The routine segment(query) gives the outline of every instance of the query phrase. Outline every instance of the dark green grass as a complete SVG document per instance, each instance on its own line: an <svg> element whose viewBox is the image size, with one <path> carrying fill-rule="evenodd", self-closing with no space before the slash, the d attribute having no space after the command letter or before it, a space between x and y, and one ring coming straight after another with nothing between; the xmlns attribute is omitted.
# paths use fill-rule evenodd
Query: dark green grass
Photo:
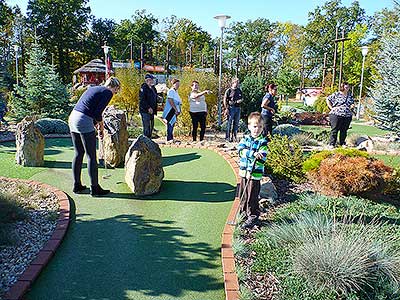
<svg viewBox="0 0 400 300"><path fill-rule="evenodd" d="M222 271L220 259L220 249L221 233L234 196L235 178L229 166L221 157L209 150L163 149L165 176L161 192L157 195L139 198L133 197L124 181L124 169L107 170L112 176L108 179L99 179L102 186L113 190L111 195L101 198L92 198L88 194L74 195L71 191L72 185L70 163L73 153L69 141L49 140L46 149L54 150L44 157L48 168L34 175L33 179L51 184L65 191L70 195L73 208L73 220L65 240L28 295L28 299L192 299L224 299ZM83 184L89 184L86 167L82 174ZM100 178L106 170L100 168Z"/></svg>
<svg viewBox="0 0 400 300"><path fill-rule="evenodd" d="M380 159L384 161L386 165L393 167L400 167L400 156L398 155L381 155L375 154L377 155L373 155L373 157Z"/></svg>
<svg viewBox="0 0 400 300"><path fill-rule="evenodd" d="M348 131L348 135L355 134L362 135L375 136L379 136L391 133L390 131L380 129L376 127L368 125L362 124L357 124L353 122L352 123L350 128ZM330 132L330 126L319 126L307 125L303 125L299 127L305 131L315 133L313 134L317 134L325 130L326 130Z"/></svg>

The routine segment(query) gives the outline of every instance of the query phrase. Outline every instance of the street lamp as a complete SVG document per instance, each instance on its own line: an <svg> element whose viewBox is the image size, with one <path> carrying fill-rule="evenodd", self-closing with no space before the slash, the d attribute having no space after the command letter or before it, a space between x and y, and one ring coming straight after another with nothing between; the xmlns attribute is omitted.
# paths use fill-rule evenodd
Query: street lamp
<svg viewBox="0 0 400 300"><path fill-rule="evenodd" d="M18 70L18 56L19 46L15 44L13 47L14 47L15 54L16 68L16 82L17 86L19 85Z"/></svg>
<svg viewBox="0 0 400 300"><path fill-rule="evenodd" d="M218 98L218 126L221 126L221 90L222 70L222 45L224 28L225 28L227 19L231 18L230 16L226 15L218 15L214 17L214 18L218 20L219 27L221 28L220 48L219 70L219 79Z"/></svg>
<svg viewBox="0 0 400 300"><path fill-rule="evenodd" d="M106 41L105 43L102 47L104 52L105 58L105 80L107 80L108 74L109 73L107 59L110 47L106 45Z"/></svg>
<svg viewBox="0 0 400 300"><path fill-rule="evenodd" d="M365 59L369 49L368 48L367 46L363 46L362 48L361 46L362 57L363 55L362 65L361 78L360 87L359 100L357 108L357 120L361 119L360 118L361 102L363 83L364 71Z"/></svg>

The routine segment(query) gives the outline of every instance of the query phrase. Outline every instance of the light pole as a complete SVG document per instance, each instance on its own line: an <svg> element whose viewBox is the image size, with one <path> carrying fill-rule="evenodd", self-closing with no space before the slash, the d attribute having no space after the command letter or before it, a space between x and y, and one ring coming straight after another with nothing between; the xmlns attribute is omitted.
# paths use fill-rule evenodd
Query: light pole
<svg viewBox="0 0 400 300"><path fill-rule="evenodd" d="M108 69L107 56L108 58L109 49L112 47L107 46L105 41L105 43L102 47L104 52L105 58L105 80L107 80L108 74L109 73Z"/></svg>
<svg viewBox="0 0 400 300"><path fill-rule="evenodd" d="M225 15L218 15L214 17L214 18L218 20L219 27L221 28L220 48L219 70L219 78L218 97L218 126L221 126L221 100L222 102L221 95L221 90L222 70L222 49L223 35L224 29L226 25L226 20L232 17Z"/></svg>
<svg viewBox="0 0 400 300"><path fill-rule="evenodd" d="M15 54L16 68L16 83L18 87L19 84L18 68L18 54L19 46L15 44L13 47L14 47Z"/></svg>
<svg viewBox="0 0 400 300"><path fill-rule="evenodd" d="M361 101L363 85L364 70L365 60L366 56L368 52L368 48L367 46L363 46L362 48L361 46L361 50L363 58L362 63L361 78L360 87L359 100L357 108L357 120L361 119L360 118L361 102Z"/></svg>

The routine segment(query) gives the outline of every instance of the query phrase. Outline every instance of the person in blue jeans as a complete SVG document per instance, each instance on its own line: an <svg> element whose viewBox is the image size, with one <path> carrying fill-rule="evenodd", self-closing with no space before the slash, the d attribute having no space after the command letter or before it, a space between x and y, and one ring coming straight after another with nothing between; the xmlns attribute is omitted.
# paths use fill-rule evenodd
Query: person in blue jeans
<svg viewBox="0 0 400 300"><path fill-rule="evenodd" d="M182 101L178 93L178 90L180 86L180 80L174 77L171 81L172 87L168 91L166 104L164 108L163 115L162 117L165 122L167 126L167 142L173 142L173 134L174 126L177 120L177 116L181 113L181 109Z"/></svg>
<svg viewBox="0 0 400 300"><path fill-rule="evenodd" d="M265 88L267 92L263 98L261 105L262 110L261 113L264 122L263 135L268 138L272 138L273 121L273 117L276 111L276 108L275 97L277 93L277 86L274 84L268 84Z"/></svg>
<svg viewBox="0 0 400 300"><path fill-rule="evenodd" d="M226 140L231 142L233 141L237 142L237 133L239 125L240 117L240 111L241 113L240 105L243 101L242 91L239 87L239 78L232 78L231 88L227 89L224 95L223 102L224 106L225 114L228 118L226 133Z"/></svg>

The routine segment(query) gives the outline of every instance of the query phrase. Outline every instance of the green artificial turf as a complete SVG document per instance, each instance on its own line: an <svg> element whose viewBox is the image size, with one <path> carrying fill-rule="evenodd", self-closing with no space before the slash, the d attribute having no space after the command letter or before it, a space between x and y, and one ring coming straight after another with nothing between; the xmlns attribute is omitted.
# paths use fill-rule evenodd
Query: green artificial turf
<svg viewBox="0 0 400 300"><path fill-rule="evenodd" d="M375 154L377 155L373 155L373 157L380 159L384 161L386 165L393 167L399 167L400 165L400 156L396 155L391 155Z"/></svg>
<svg viewBox="0 0 400 300"><path fill-rule="evenodd" d="M223 280L220 256L220 244L223 227L234 197L235 177L227 163L217 154L209 150L177 149L170 148L162 149L165 175L161 191L158 195L139 198L134 198L125 183L123 169L106 170L112 176L108 179L100 179L101 186L113 190L111 195L101 198L92 198L88 194L76 195L71 192L72 181L70 168L73 152L69 140L48 140L45 148L52 151L45 155L46 168L41 169L30 178L53 185L65 191L71 198L73 219L65 239L54 257L42 273L27 296L30 300L37 299L141 299L224 299ZM84 184L89 185L86 167L82 174ZM12 164L3 160L0 163L0 168L4 170L3 166ZM10 146L2 149L4 152L16 150ZM99 178L105 173L105 169L100 169Z"/></svg>
<svg viewBox="0 0 400 300"><path fill-rule="evenodd" d="M376 127L368 125L362 124L357 124L353 122L350 127L348 131L348 135L355 134L362 135L375 136L379 136L391 133L390 131L380 129ZM305 131L314 133L315 134L322 132L324 130L330 131L331 130L330 126L323 126L305 125L301 125L300 128L301 129Z"/></svg>

